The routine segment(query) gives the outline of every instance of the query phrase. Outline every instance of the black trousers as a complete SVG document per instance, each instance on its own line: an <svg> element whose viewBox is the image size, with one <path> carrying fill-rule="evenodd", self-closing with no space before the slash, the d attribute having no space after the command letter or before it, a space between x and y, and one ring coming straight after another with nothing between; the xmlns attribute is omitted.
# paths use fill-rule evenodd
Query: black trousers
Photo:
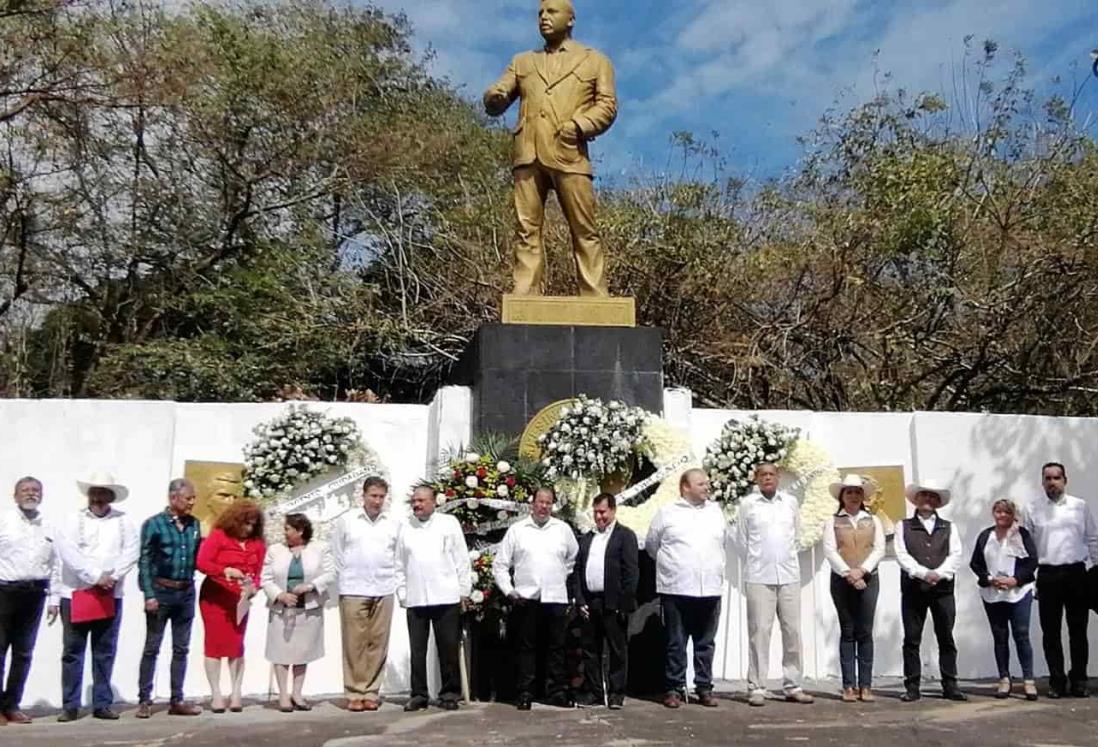
<svg viewBox="0 0 1098 747"><path fill-rule="evenodd" d="M0 679L0 714L19 710L30 667L40 621L45 603L45 584L29 583L0 586L0 678L4 672L4 664L9 648L11 653L7 671L6 684Z"/></svg>
<svg viewBox="0 0 1098 747"><path fill-rule="evenodd" d="M612 698L623 697L627 679L628 653L628 614L615 610L605 609L603 594L592 594L587 600L589 615L582 627L582 637L584 684L586 691L601 703L607 691ZM605 688L604 682L603 657L604 649L608 651L608 667L605 673Z"/></svg>
<svg viewBox="0 0 1098 747"><path fill-rule="evenodd" d="M535 691L535 684L537 660L537 648L539 635L544 635L547 641L546 658L546 696L551 698L567 692L568 680L564 648L567 623L567 608L566 604L548 603L521 599L515 601L511 615L511 624L516 644L516 687L518 694L532 696Z"/></svg>
<svg viewBox="0 0 1098 747"><path fill-rule="evenodd" d="M438 700L459 700L461 696L460 667L460 647L461 610L459 604L412 607L407 608L407 622L410 642L411 660L411 696L429 698L426 661L430 630L433 628L439 658L441 681Z"/></svg>
<svg viewBox="0 0 1098 747"><path fill-rule="evenodd" d="M953 636L953 629L956 615L955 600L952 590L945 592L935 589L923 590L915 583L903 588L901 595L901 610L904 633L903 644L904 684L908 691L919 691L921 679L921 665L920 646L928 610L932 618L939 651L939 667L943 690L949 691L957 687L957 650Z"/></svg>
<svg viewBox="0 0 1098 747"><path fill-rule="evenodd" d="M1089 653L1087 631L1089 610L1087 595L1084 590L1088 588L1085 564L1080 563L1069 565L1039 565L1036 585L1044 652L1049 672L1049 687L1056 690L1064 690L1069 679L1072 686L1085 686L1087 682L1087 664ZM1062 621L1066 615L1071 661L1071 668L1065 677L1065 664L1062 640Z"/></svg>

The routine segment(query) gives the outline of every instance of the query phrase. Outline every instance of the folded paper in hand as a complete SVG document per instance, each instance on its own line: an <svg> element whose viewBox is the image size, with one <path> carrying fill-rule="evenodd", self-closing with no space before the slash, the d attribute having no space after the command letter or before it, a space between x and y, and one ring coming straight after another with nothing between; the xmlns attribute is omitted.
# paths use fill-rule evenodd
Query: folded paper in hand
<svg viewBox="0 0 1098 747"><path fill-rule="evenodd" d="M113 591L96 586L74 591L71 600L70 617L71 623L83 623L113 618L115 614L115 599Z"/></svg>

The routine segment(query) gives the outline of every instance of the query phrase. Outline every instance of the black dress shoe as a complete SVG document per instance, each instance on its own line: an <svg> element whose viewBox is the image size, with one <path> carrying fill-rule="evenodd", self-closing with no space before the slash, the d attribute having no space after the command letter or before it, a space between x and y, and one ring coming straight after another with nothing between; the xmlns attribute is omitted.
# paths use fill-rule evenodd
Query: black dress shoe
<svg viewBox="0 0 1098 747"><path fill-rule="evenodd" d="M1085 698L1089 697L1089 692L1087 686L1084 684L1078 684L1072 686L1070 690L1070 695L1075 698Z"/></svg>
<svg viewBox="0 0 1098 747"><path fill-rule="evenodd" d="M523 711L527 711L531 710L532 704L532 698L528 693L519 694L516 704L517 710Z"/></svg>
<svg viewBox="0 0 1098 747"><path fill-rule="evenodd" d="M449 711L454 711L459 709L459 703L455 700L451 699L448 699L440 701L439 706L441 709Z"/></svg>
<svg viewBox="0 0 1098 747"><path fill-rule="evenodd" d="M599 706L603 704L603 699L592 694L588 693L580 693L575 699L575 704L580 707L588 707Z"/></svg>
<svg viewBox="0 0 1098 747"><path fill-rule="evenodd" d="M961 702L968 701L968 696L958 689L954 689L943 690L943 698L949 700Z"/></svg>
<svg viewBox="0 0 1098 747"><path fill-rule="evenodd" d="M901 702L915 702L921 699L921 693L916 690L907 690L899 698Z"/></svg>
<svg viewBox="0 0 1098 747"><path fill-rule="evenodd" d="M554 707L563 708L574 708L576 704L572 697L563 693L559 693L549 697L545 701L546 704Z"/></svg>
<svg viewBox="0 0 1098 747"><path fill-rule="evenodd" d="M1050 687L1047 693L1047 697L1050 699L1060 699L1065 697L1066 693L1062 690L1058 688L1054 688Z"/></svg>
<svg viewBox="0 0 1098 747"><path fill-rule="evenodd" d="M427 709L429 702L427 698L420 696L413 696L405 705L403 709L406 712L410 712Z"/></svg>
<svg viewBox="0 0 1098 747"><path fill-rule="evenodd" d="M57 721L62 723L76 721L80 715L77 709L65 709L57 716Z"/></svg>
<svg viewBox="0 0 1098 747"><path fill-rule="evenodd" d="M623 708L624 700L623 696L617 695L619 696L610 696L608 706L610 710L619 710Z"/></svg>
<svg viewBox="0 0 1098 747"><path fill-rule="evenodd" d="M94 718L104 720L119 720L119 714L108 707L109 708L103 708L95 709L92 714Z"/></svg>

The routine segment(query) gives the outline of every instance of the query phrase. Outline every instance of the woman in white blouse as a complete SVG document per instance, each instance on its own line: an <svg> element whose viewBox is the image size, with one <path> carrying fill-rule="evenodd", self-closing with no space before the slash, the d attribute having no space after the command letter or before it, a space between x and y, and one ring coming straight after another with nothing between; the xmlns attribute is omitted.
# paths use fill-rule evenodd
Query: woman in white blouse
<svg viewBox="0 0 1098 747"><path fill-rule="evenodd" d="M982 531L976 541L970 565L976 576L992 632L995 656L1000 678L995 697L1002 699L1008 698L1011 690L1009 638L1012 633L1023 674L1025 696L1027 700L1037 700L1033 669L1033 655L1029 635L1030 619L1038 557L1035 544L1029 532L1019 524L1015 502L1001 498L992 505L994 525Z"/></svg>
<svg viewBox="0 0 1098 747"><path fill-rule="evenodd" d="M274 666L279 695L280 711L311 710L302 693L307 663L324 657L324 606L327 588L335 579L334 565L327 547L321 542L312 542L313 526L305 514L287 514L284 520L285 543L270 547L266 555L261 578L262 589L268 597L269 619L267 635L266 657ZM292 667L292 694L287 686Z"/></svg>
<svg viewBox="0 0 1098 747"><path fill-rule="evenodd" d="M830 589L840 623L840 658L843 702L872 701L873 629L879 587L876 569L885 551L885 539L881 522L865 509L864 503L875 491L875 484L859 475L851 474L830 486L831 493L840 503L837 513L828 519L823 536L825 555L832 569Z"/></svg>

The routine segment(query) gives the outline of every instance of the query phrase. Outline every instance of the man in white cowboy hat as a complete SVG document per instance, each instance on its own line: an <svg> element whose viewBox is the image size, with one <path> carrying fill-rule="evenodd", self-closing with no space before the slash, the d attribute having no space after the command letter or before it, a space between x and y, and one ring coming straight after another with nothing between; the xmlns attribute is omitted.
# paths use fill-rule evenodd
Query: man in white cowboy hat
<svg viewBox="0 0 1098 747"><path fill-rule="evenodd" d="M957 688L957 651L953 636L955 618L954 577L962 562L962 548L959 534L954 525L938 516L938 511L949 503L952 495L945 483L934 478L906 486L906 497L915 507L915 515L902 521L895 534L895 552L901 568L901 612L904 631L903 652L905 693L901 697L902 702L912 702L920 699L921 667L920 646L927 613L931 614L939 650L939 666L944 698L963 702L968 697Z"/></svg>
<svg viewBox="0 0 1098 747"><path fill-rule="evenodd" d="M77 481L78 488L86 500L86 506L64 518L57 533L56 541L62 562L51 586L51 605L59 602L63 626L62 685L63 710L57 721L74 721L79 713L86 647L90 638L92 654L93 698L93 717L114 720L119 716L111 707L113 703L111 679L121 618L121 602L124 578L136 565L141 550L137 526L113 505L126 499L129 490L119 483L111 473L99 471ZM74 599L78 618L85 619L74 621Z"/></svg>
<svg viewBox="0 0 1098 747"><path fill-rule="evenodd" d="M779 489L778 469L773 463L763 462L755 468L756 491L743 498L736 520L737 545L744 559L744 575L749 643L748 654L748 704L754 706L764 706L768 693L766 684L769 674L770 637L776 614L779 622L783 647L783 690L786 701L805 704L812 703L814 698L803 690L800 626L800 569L796 543L800 522L798 501L794 496Z"/></svg>

